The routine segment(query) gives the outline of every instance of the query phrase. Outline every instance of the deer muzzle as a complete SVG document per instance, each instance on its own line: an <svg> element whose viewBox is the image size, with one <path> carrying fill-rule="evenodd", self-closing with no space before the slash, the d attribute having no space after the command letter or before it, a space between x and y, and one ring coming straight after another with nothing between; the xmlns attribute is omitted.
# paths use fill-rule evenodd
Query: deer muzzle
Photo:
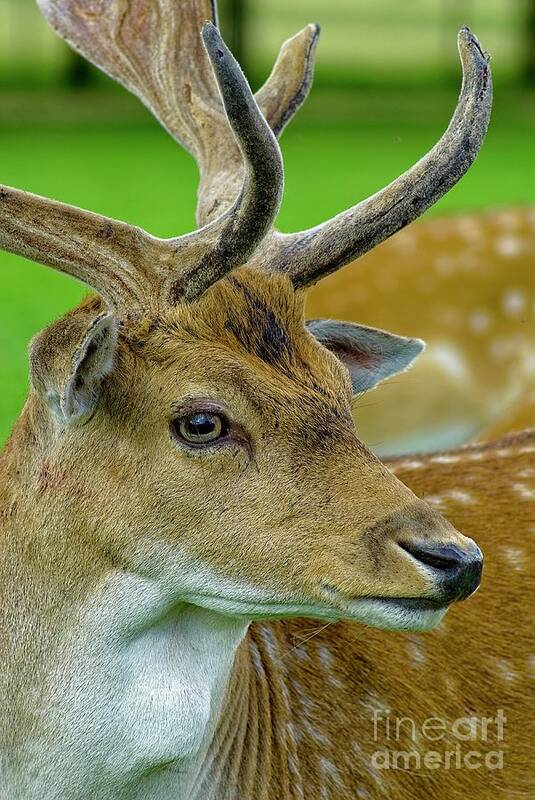
<svg viewBox="0 0 535 800"><path fill-rule="evenodd" d="M476 591L480 584L483 566L483 556L479 548L472 540L468 540L467 548L462 549L455 545L447 545L422 542L400 543L401 547L414 559L432 574L438 590L438 600L446 605L452 602L466 599Z"/></svg>

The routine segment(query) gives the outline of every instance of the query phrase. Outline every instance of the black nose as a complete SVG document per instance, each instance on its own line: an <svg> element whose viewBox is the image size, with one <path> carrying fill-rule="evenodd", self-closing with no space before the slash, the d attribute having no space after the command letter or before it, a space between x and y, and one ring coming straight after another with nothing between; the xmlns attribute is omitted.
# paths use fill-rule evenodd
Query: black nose
<svg viewBox="0 0 535 800"><path fill-rule="evenodd" d="M478 547L472 542L465 551L454 545L434 545L430 543L418 542L400 543L401 547L419 562L434 571L442 599L447 603L468 598L480 585L483 563L483 556Z"/></svg>

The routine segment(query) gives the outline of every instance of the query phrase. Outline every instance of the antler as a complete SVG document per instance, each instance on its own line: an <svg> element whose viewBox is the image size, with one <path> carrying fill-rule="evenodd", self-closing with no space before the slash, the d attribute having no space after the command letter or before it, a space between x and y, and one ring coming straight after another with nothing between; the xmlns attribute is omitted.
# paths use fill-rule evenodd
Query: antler
<svg viewBox="0 0 535 800"><path fill-rule="evenodd" d="M475 36L465 27L459 33L458 44L463 70L463 84L457 107L446 132L429 153L392 183L364 201L315 228L289 235L275 233L266 239L255 254L254 261L268 266L273 270L287 272L291 277L295 286L308 286L367 252L394 233L414 220L439 199L465 174L476 157L483 142L489 124L492 101L492 83L488 60Z"/></svg>
<svg viewBox="0 0 535 800"><path fill-rule="evenodd" d="M217 25L215 2L207 0L48 0L37 0L44 15L60 35L75 49L139 97L174 138L178 140L196 159L200 172L197 217L199 226L211 221L233 202L242 182L243 166L239 150L229 129L211 66L199 39L199 31L207 20ZM319 30L318 26L310 25L283 45L272 74L255 99L277 136L305 99L311 84L314 52Z"/></svg>
<svg viewBox="0 0 535 800"><path fill-rule="evenodd" d="M0 187L0 247L54 267L84 281L98 291L113 308L123 307L133 314L162 301L193 300L227 272L245 262L272 225L280 204L283 181L282 163L277 142L252 95L243 74L212 23L205 24L199 37L199 19L213 14L211 4L160 0L60 0L39 0L44 14L66 39L135 92L156 113L161 122L195 154L201 170L201 208L214 196L232 191L230 207L221 214L222 200L212 203L211 212L199 214L212 220L203 228L186 236L165 240L154 237L139 228L8 187ZM279 131L304 98L311 78L310 60L317 32L312 26L287 43L264 91L263 105ZM283 79L280 73L280 59L296 64L290 79ZM224 183L221 173L234 163L233 181Z"/></svg>
<svg viewBox="0 0 535 800"><path fill-rule="evenodd" d="M209 0L37 0L48 20L72 46L139 96L171 134L195 156L201 173L197 213L200 230L179 238L159 239L136 227L6 187L0 187L0 246L78 277L96 289L112 305L136 313L150 306L196 298L218 279L247 259L265 268L288 273L296 286L305 286L359 256L420 215L466 172L481 146L489 120L492 90L488 62L475 38L466 28L460 32L459 45L464 72L463 89L449 129L429 154L389 186L372 197L317 228L291 235L278 234L272 227L280 203L283 181L281 156L272 131L278 135L306 97L310 87L318 27L311 24L283 45L272 73L254 100L241 70L221 40L215 24L215 8Z"/></svg>

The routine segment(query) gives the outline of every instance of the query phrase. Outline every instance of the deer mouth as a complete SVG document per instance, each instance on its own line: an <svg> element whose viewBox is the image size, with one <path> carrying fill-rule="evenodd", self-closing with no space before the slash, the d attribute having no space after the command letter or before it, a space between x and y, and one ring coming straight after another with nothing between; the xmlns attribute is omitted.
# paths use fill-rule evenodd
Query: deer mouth
<svg viewBox="0 0 535 800"><path fill-rule="evenodd" d="M387 605L391 603L393 607L402 607L410 611L428 611L426 610L434 611L447 609L448 605L442 600L436 600L428 598L405 598L372 598L375 600Z"/></svg>
<svg viewBox="0 0 535 800"><path fill-rule="evenodd" d="M339 598L337 604L343 608L345 618L351 620L358 621L373 627L389 630L426 631L435 628L440 622L449 608L449 604L442 599L405 597L365 597L352 599L344 598L341 603Z"/></svg>

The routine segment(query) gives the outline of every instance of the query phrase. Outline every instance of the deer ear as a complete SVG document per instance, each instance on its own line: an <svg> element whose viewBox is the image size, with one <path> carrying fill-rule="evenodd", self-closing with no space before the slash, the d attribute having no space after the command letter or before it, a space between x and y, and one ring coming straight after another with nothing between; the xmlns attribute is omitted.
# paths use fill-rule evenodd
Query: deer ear
<svg viewBox="0 0 535 800"><path fill-rule="evenodd" d="M86 315L68 316L40 334L32 343L30 357L32 385L44 396L47 403L60 423L69 424L87 420L94 412L99 401L103 381L113 368L118 336L118 323L113 315L106 313L88 320Z"/></svg>
<svg viewBox="0 0 535 800"><path fill-rule="evenodd" d="M347 322L320 319L307 321L308 330L319 342L336 355L349 370L355 394L370 390L382 381L409 368L413 361L425 349L425 344L422 340L403 337L378 329Z"/></svg>
<svg viewBox="0 0 535 800"><path fill-rule="evenodd" d="M105 314L96 319L90 326L73 359L71 375L65 386L61 396L61 409L66 420L72 421L93 414L99 399L103 380L112 371L117 343L118 331L117 321L113 315Z"/></svg>

